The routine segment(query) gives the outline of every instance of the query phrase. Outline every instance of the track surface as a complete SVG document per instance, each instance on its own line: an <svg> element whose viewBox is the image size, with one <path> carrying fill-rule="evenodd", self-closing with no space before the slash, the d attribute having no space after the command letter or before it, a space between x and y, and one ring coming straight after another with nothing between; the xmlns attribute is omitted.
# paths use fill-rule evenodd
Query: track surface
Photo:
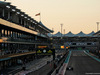
<svg viewBox="0 0 100 75"><path fill-rule="evenodd" d="M73 67L73 71L66 70L66 71L65 75L100 75L100 62L97 61L85 54L84 51L72 51L71 56L69 61L68 66L72 66Z"/></svg>

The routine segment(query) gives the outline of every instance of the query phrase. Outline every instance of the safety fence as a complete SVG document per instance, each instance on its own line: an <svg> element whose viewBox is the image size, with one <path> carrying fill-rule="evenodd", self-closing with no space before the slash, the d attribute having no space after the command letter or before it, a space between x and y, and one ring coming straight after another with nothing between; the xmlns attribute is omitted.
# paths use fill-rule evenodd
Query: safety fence
<svg viewBox="0 0 100 75"><path fill-rule="evenodd" d="M29 73L26 75L50 75L50 73L54 68L54 61L52 61L48 63L39 69L35 71Z"/></svg>
<svg viewBox="0 0 100 75"><path fill-rule="evenodd" d="M53 71L51 75L56 75L59 71L61 67L61 65L62 67L65 60L68 55L68 52L66 52L66 53L62 58L62 60L61 58L56 69Z"/></svg>
<svg viewBox="0 0 100 75"><path fill-rule="evenodd" d="M56 62L57 61L52 61L48 63L39 69L35 71L29 73L26 75L56 75L59 71L59 70L63 64L68 54L68 52L66 52L66 53L60 60ZM55 67L55 63L57 63L56 65Z"/></svg>

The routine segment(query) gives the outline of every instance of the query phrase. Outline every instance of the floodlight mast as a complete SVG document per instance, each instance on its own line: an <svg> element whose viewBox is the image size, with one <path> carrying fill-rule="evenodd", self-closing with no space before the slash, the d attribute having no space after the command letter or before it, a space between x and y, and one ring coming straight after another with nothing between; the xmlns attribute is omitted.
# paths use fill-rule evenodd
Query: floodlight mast
<svg viewBox="0 0 100 75"><path fill-rule="evenodd" d="M100 22L96 22L97 24L97 33L99 30L99 24Z"/></svg>
<svg viewBox="0 0 100 75"><path fill-rule="evenodd" d="M62 28L63 24L61 24L61 39L62 37Z"/></svg>

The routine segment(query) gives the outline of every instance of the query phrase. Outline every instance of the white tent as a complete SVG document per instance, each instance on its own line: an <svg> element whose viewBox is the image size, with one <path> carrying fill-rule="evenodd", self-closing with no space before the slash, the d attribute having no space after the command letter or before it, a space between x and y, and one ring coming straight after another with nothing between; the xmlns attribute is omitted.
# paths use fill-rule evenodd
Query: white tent
<svg viewBox="0 0 100 75"><path fill-rule="evenodd" d="M63 36L72 37L74 36L74 35L70 30L68 33Z"/></svg>
<svg viewBox="0 0 100 75"><path fill-rule="evenodd" d="M63 33L62 35L60 32L57 33L52 36L57 37L61 37L61 34L63 37Z"/></svg>
<svg viewBox="0 0 100 75"><path fill-rule="evenodd" d="M81 32L75 35L76 36L83 37L87 35L81 31Z"/></svg>
<svg viewBox="0 0 100 75"><path fill-rule="evenodd" d="M70 30L68 33L64 35L62 33L63 38L64 36L67 37L77 37L75 36L81 37L85 37L92 36L93 38L93 34L96 32L92 31L91 33L87 34L86 34L81 31L77 34L73 34ZM61 33L59 32L57 32L57 33L52 36L54 37L61 37ZM49 33L49 35L50 35L50 34Z"/></svg>
<svg viewBox="0 0 100 75"><path fill-rule="evenodd" d="M91 33L87 34L87 36L94 36L92 35L96 32L92 31Z"/></svg>

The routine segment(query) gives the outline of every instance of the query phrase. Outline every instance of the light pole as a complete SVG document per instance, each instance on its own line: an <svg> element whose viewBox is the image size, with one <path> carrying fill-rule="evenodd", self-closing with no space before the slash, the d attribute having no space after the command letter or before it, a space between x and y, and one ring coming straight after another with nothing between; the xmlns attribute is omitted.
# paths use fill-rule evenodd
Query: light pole
<svg viewBox="0 0 100 75"><path fill-rule="evenodd" d="M65 28L64 30L64 37L65 35Z"/></svg>
<svg viewBox="0 0 100 75"><path fill-rule="evenodd" d="M61 24L61 39L62 37L62 28L63 24Z"/></svg>
<svg viewBox="0 0 100 75"><path fill-rule="evenodd" d="M52 32L53 30L54 32L54 28L52 28ZM53 36L53 32L52 33L52 38Z"/></svg>
<svg viewBox="0 0 100 75"><path fill-rule="evenodd" d="M99 22L95 22L97 23L97 33L99 30Z"/></svg>

